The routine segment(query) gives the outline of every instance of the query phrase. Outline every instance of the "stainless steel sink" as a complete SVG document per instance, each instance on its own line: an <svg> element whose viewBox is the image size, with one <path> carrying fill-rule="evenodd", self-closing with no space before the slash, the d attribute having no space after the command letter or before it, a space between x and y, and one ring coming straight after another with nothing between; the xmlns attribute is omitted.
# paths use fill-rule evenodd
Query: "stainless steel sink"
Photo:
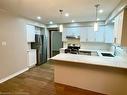
<svg viewBox="0 0 127 95"><path fill-rule="evenodd" d="M101 52L102 56L110 57L114 57L115 56L110 53L102 53Z"/></svg>

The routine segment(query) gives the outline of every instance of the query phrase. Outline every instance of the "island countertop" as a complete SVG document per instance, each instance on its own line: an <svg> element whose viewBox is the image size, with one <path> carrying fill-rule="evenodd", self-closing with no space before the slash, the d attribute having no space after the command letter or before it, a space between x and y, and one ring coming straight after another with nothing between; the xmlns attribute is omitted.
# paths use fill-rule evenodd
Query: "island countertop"
<svg viewBox="0 0 127 95"><path fill-rule="evenodd" d="M113 67L127 69L127 60L126 60L119 56L111 57L96 56L81 55L75 54L69 54L61 53L51 58L51 60L59 61L72 62L86 64L95 65L104 66Z"/></svg>

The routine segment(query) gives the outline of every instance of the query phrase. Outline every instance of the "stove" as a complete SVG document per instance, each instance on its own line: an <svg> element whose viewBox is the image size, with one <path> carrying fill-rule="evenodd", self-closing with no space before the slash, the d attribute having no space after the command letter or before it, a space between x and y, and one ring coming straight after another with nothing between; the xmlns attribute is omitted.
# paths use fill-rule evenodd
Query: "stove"
<svg viewBox="0 0 127 95"><path fill-rule="evenodd" d="M67 47L69 48L65 49L65 53L75 54L79 54L79 51L80 47L76 46L69 46Z"/></svg>

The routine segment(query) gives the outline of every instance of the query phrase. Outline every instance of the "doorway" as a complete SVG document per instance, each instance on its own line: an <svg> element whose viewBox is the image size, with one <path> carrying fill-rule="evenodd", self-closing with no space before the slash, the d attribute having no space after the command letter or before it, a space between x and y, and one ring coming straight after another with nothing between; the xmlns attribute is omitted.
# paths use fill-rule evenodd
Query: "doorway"
<svg viewBox="0 0 127 95"><path fill-rule="evenodd" d="M56 28L56 30L52 29L54 30L49 30L49 48L50 58L60 53L60 48L64 47L63 46L62 39L62 33L57 30Z"/></svg>

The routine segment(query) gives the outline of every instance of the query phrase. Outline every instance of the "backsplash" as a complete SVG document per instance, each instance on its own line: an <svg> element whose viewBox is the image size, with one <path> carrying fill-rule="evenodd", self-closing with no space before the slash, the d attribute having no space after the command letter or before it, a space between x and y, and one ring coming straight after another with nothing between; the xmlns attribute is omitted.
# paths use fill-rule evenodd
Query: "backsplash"
<svg viewBox="0 0 127 95"><path fill-rule="evenodd" d="M98 50L104 50L108 51L113 52L115 51L114 49L114 45L113 44L103 43L91 43L93 42L89 43L91 42L87 43L80 43L80 41L76 40L69 40L71 41L64 42L63 45L64 47L62 48L67 48L69 44L75 44L79 46L80 46L81 49L85 49ZM127 59L127 47L116 46L116 54L118 56L126 57Z"/></svg>
<svg viewBox="0 0 127 95"><path fill-rule="evenodd" d="M119 47L122 49L121 54L122 52L122 56L127 57L127 47Z"/></svg>
<svg viewBox="0 0 127 95"><path fill-rule="evenodd" d="M63 42L63 48L67 48L69 46L67 45L74 44L77 46L80 46L80 40L78 39L72 39L74 40L68 39L68 41L67 42Z"/></svg>
<svg viewBox="0 0 127 95"><path fill-rule="evenodd" d="M116 55L118 56L127 57L127 47L116 46ZM112 46L111 51L114 51L114 46Z"/></svg>
<svg viewBox="0 0 127 95"><path fill-rule="evenodd" d="M97 43L93 42L95 43L92 42L90 43L80 43L80 45L81 47L79 48L84 49L98 50L105 50L110 51L111 49L112 44L102 43Z"/></svg>

